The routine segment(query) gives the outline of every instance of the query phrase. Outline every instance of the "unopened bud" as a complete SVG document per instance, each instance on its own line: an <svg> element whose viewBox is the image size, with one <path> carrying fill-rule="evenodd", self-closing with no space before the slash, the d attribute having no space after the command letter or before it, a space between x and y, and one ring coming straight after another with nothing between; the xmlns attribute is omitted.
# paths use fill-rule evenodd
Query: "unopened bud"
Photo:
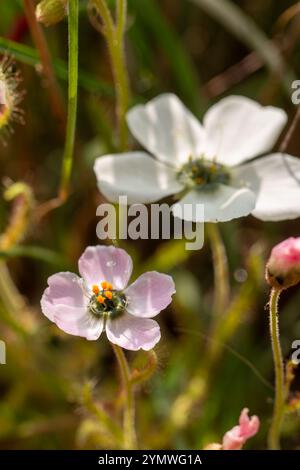
<svg viewBox="0 0 300 470"><path fill-rule="evenodd" d="M37 21L41 22L46 26L54 25L61 21L67 15L68 1L66 0L43 0L36 6L36 10L35 12Z"/></svg>
<svg viewBox="0 0 300 470"><path fill-rule="evenodd" d="M266 278L268 283L273 287L277 289L285 289L297 284L300 282L300 237L296 238L292 237L275 246L272 251L266 268Z"/></svg>

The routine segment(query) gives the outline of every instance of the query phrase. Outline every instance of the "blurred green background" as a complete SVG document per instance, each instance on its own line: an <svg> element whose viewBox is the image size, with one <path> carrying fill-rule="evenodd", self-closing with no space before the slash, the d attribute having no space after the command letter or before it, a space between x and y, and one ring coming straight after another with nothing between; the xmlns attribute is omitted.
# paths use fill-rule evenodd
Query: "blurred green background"
<svg viewBox="0 0 300 470"><path fill-rule="evenodd" d="M80 69L76 151L71 194L66 203L39 220L36 215L36 208L57 193L64 140L57 121L51 113L47 91L36 64L38 60L25 19L21 0L0 0L0 52L13 54L24 79L19 89L27 91L22 103L25 114L25 126L14 125L14 133L0 149L2 190L7 186L7 179L26 182L32 189L36 203L25 216L30 218L26 235L9 255L1 251L2 265L6 266L19 291L9 299L0 294L0 338L7 344L7 365L0 365L0 449L114 448L118 446L90 402L100 406L115 420L119 420L121 409L117 369L112 351L105 337L94 343L62 333L41 314L39 301L49 275L61 270L77 271L77 260L86 246L96 244L96 208L101 201L92 169L95 157L116 149L113 83L105 41L93 27L86 10L87 2L80 1L79 65ZM272 245L290 235L299 236L299 220L280 223L263 223L251 217L220 225L229 260L231 289L231 323L227 322L219 336L217 358L211 367L205 398L194 401L191 416L171 420L175 400L183 394L196 371L205 368L207 345L211 344L210 327L212 320L213 272L209 242L200 252L185 251L183 241L128 241L120 243L133 257L135 264L134 277L147 268L170 273L175 278L177 293L172 306L158 317L163 334L157 349L159 365L152 379L137 390L137 424L140 447L145 448L201 448L210 441L220 442L224 432L236 424L241 410L245 406L260 417L262 425L259 434L248 443L247 448L266 448L266 431L271 419L273 390L266 382L274 383L266 306L269 291L264 280L264 265ZM242 94L267 104L283 107L292 119L295 109L291 102L290 81L300 76L300 3L286 0L195 1L181 0L129 0L126 42L126 57L133 103L146 101L164 91L174 91L199 118L213 102L229 94ZM286 357L290 355L292 341L300 338L300 289L294 288L282 296L280 317L282 345ZM67 86L67 24L65 20L58 25L44 29L63 96L66 102ZM283 436L284 448L300 448L300 430L299 415L293 412L286 421ZM0 231L5 232L11 218L12 204L0 197ZM293 155L300 155L299 127L287 149ZM131 361L144 364L145 353L127 354ZM291 391L295 394L300 385L300 377L296 377ZM236 11L229 7L233 4L240 8Z"/></svg>

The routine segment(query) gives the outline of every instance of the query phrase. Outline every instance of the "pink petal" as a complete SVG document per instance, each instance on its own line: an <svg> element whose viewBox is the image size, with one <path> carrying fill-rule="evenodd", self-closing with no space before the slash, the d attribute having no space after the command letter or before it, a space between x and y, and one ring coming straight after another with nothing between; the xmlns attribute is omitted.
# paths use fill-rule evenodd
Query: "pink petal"
<svg viewBox="0 0 300 470"><path fill-rule="evenodd" d="M226 433L223 438L223 450L237 450L241 449L248 439L253 436L258 432L260 424L259 418L255 415L250 418L248 416L249 411L246 407L241 412L239 420L239 424Z"/></svg>
<svg viewBox="0 0 300 470"><path fill-rule="evenodd" d="M270 258L268 264L276 273L281 273L282 275L293 269L300 269L300 237L297 238L291 237L276 245L272 250Z"/></svg>
<svg viewBox="0 0 300 470"><path fill-rule="evenodd" d="M135 351L141 349L148 351L154 347L160 339L161 336L160 331L160 327L156 321L149 319L144 319L135 317L125 312L123 315L116 319L112 320L108 320L106 327L107 338L113 343L118 345L123 348Z"/></svg>
<svg viewBox="0 0 300 470"><path fill-rule="evenodd" d="M248 439L253 436L258 432L260 424L259 418L254 415L250 419L248 415L249 411L247 408L244 408L241 413L239 420L240 428L240 435Z"/></svg>
<svg viewBox="0 0 300 470"><path fill-rule="evenodd" d="M90 340L98 339L103 329L103 321L92 316L88 311L87 306L88 300L85 296L82 287L82 280L73 273L66 272L56 274L48 278L48 286L43 295L41 301L42 312L62 330L69 334L85 337Z"/></svg>
<svg viewBox="0 0 300 470"><path fill-rule="evenodd" d="M66 311L64 316L61 312L57 313L54 320L58 327L62 330L69 334L86 338L88 340L97 340L100 336L103 330L104 323L102 318L97 318L91 314L87 310L78 318L72 317L71 314L68 318Z"/></svg>
<svg viewBox="0 0 300 470"><path fill-rule="evenodd" d="M64 272L55 274L48 278L48 287L45 291L42 298L41 303L43 313L52 321L55 313L55 308L58 304L63 307L70 307L70 310L74 309L75 313L79 308L84 308L84 311L87 303L82 287L81 279L75 274L68 272Z"/></svg>
<svg viewBox="0 0 300 470"><path fill-rule="evenodd" d="M130 278L132 271L132 260L125 250L111 246L98 245L94 247L87 247L86 249L80 258L78 264L80 273L90 287L91 286L96 283L97 285L104 280L112 283L114 289L121 290L126 287Z"/></svg>
<svg viewBox="0 0 300 470"><path fill-rule="evenodd" d="M156 315L170 304L172 300L172 296L175 292L175 284L171 276L152 271L143 274L132 284L124 291L127 299L127 311L134 316L148 318Z"/></svg>
<svg viewBox="0 0 300 470"><path fill-rule="evenodd" d="M246 440L240 436L240 426L236 426L233 428L224 435L223 440L223 450L240 450L244 444Z"/></svg>

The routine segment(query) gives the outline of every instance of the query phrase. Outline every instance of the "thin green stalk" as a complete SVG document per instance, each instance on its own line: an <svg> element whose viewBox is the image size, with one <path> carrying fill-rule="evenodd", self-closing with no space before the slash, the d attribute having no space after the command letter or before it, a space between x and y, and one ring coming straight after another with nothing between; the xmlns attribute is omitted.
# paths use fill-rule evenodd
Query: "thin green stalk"
<svg viewBox="0 0 300 470"><path fill-rule="evenodd" d="M271 292L269 307L270 321L270 332L272 347L275 372L275 397L272 421L268 436L268 444L269 448L275 450L280 448L280 432L284 416L285 395L284 374L283 357L280 342L278 315L278 303L281 291L277 289L273 288Z"/></svg>
<svg viewBox="0 0 300 470"><path fill-rule="evenodd" d="M64 153L63 158L61 182L59 194L59 198L63 201L65 200L69 192L69 187L73 161L77 110L78 75L78 0L71 0L69 3L68 24L69 40L69 75L68 98L68 109L67 128Z"/></svg>
<svg viewBox="0 0 300 470"><path fill-rule="evenodd" d="M103 32L107 42L116 91L116 95L117 101L116 108L119 130L119 146L121 151L126 150L127 147L128 133L126 121L126 114L129 104L129 81L126 67L124 49L124 37L127 13L127 0L118 0L117 5L117 24L115 25L105 0L91 0L101 17L103 22Z"/></svg>
<svg viewBox="0 0 300 470"><path fill-rule="evenodd" d="M131 375L129 367L124 353L122 349L118 346L112 343L111 343L118 362L119 367L126 398L124 413L123 429L124 433L124 448L130 450L137 449L137 441L135 425L135 409L133 387L131 380Z"/></svg>
<svg viewBox="0 0 300 470"><path fill-rule="evenodd" d="M226 252L225 248L219 229L218 224L214 223L210 223L212 224L207 224L208 234L211 246L212 254L213 258L214 274L214 285L215 291L214 306L213 311L216 316L221 315L226 309L228 305L229 297L229 277L228 264Z"/></svg>
<svg viewBox="0 0 300 470"><path fill-rule="evenodd" d="M127 15L127 0L117 0L117 37L118 41L122 44L126 25Z"/></svg>

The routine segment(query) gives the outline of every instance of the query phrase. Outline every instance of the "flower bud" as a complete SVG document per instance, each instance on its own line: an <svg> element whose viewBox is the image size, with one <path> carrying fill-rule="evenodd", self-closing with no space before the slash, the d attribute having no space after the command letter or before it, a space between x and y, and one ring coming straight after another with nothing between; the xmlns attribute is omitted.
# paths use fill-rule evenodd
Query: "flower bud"
<svg viewBox="0 0 300 470"><path fill-rule="evenodd" d="M246 407L241 412L239 419L239 424L235 426L230 430L226 432L223 438L222 444L216 443L212 443L207 445L203 450L240 450L245 444L252 436L256 435L259 430L260 426L260 422L259 418L254 414L250 419L248 415L249 411Z"/></svg>
<svg viewBox="0 0 300 470"><path fill-rule="evenodd" d="M266 267L266 280L271 286L277 289L285 289L294 285L300 282L300 237L296 238L292 237L275 246L272 251Z"/></svg>
<svg viewBox="0 0 300 470"><path fill-rule="evenodd" d="M67 14L68 0L43 0L36 6L36 10L35 12L37 21L41 22L46 26L54 25L61 21Z"/></svg>

